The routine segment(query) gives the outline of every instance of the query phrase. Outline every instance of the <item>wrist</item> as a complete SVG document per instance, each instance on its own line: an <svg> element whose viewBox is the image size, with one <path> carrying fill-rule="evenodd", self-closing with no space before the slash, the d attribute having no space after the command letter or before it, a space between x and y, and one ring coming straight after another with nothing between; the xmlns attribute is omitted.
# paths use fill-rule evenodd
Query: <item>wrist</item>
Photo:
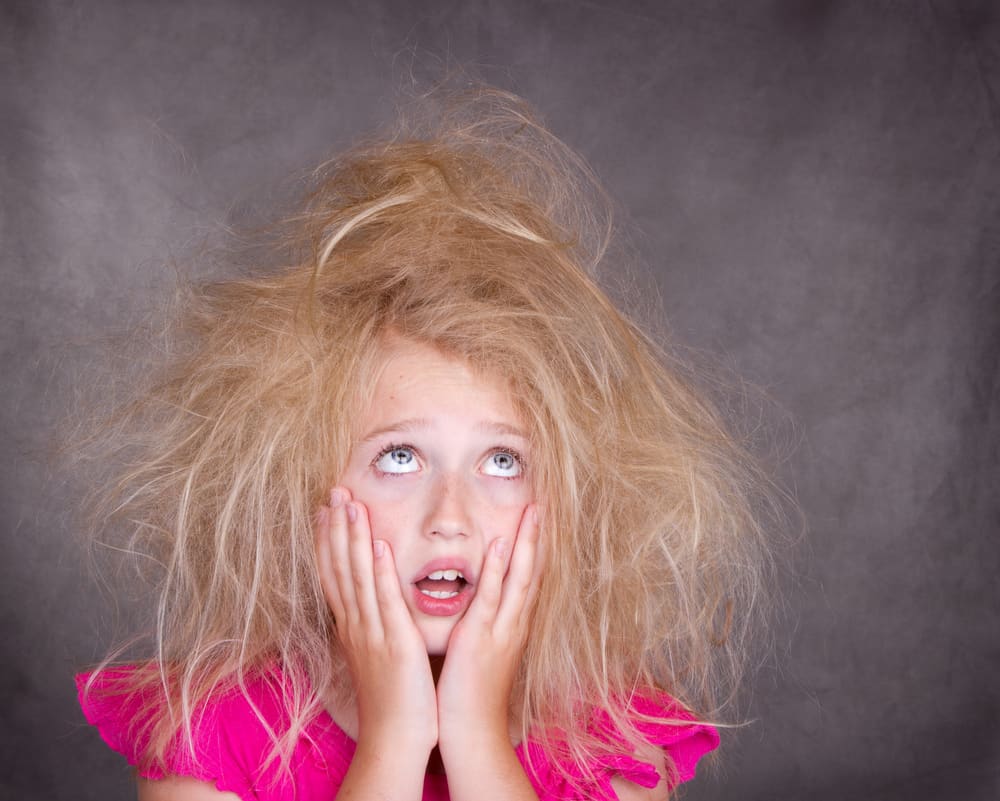
<svg viewBox="0 0 1000 801"><path fill-rule="evenodd" d="M428 756L398 745L376 741L373 737L359 738L348 771L337 793L337 801L369 801L374 798L390 798L396 801L420 801Z"/></svg>
<svg viewBox="0 0 1000 801"><path fill-rule="evenodd" d="M426 767L427 761L433 748L437 745L437 734L422 727L418 728L401 723L387 723L378 725L359 725L356 753L361 752L373 755L398 755L419 764L422 770Z"/></svg>
<svg viewBox="0 0 1000 801"><path fill-rule="evenodd" d="M472 715L467 715L448 726L443 720L439 734L438 743L443 759L450 753L466 754L471 753L494 753L508 750L513 752L514 746L512 741L506 716L497 716L488 718Z"/></svg>
<svg viewBox="0 0 1000 801"><path fill-rule="evenodd" d="M506 732L492 731L488 733L481 732L476 740L463 740L454 747L446 748L445 743L441 744L442 761L447 775L451 801L539 801L537 796L518 757L515 748Z"/></svg>

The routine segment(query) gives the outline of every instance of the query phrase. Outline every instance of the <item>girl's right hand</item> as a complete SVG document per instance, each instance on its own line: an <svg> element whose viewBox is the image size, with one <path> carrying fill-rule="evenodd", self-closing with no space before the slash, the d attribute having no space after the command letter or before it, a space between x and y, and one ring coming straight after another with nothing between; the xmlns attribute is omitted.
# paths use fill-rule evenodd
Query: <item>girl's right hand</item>
<svg viewBox="0 0 1000 801"><path fill-rule="evenodd" d="M366 508L341 487L331 490L330 505L319 508L315 545L319 576L353 680L357 698L358 726L358 750L381 755L423 753L424 761L438 741L436 693L426 647L403 598L390 547L383 541L373 542Z"/></svg>

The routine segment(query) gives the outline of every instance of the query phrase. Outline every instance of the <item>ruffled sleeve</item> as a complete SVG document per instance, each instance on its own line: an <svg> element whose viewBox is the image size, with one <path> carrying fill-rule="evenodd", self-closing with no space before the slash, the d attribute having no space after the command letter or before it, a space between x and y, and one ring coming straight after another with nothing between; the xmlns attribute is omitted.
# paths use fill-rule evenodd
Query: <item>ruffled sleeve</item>
<svg viewBox="0 0 1000 801"><path fill-rule="evenodd" d="M633 707L642 715L668 715L676 721L689 721L689 723L678 722L662 723L638 721L636 725L650 744L661 747L668 757L667 766L671 773L667 778L671 788L694 778L697 764L702 756L716 749L721 741L716 728L698 721L667 695L661 695L659 701L639 697L633 700ZM653 767L628 757L633 764L649 769Z"/></svg>
<svg viewBox="0 0 1000 801"><path fill-rule="evenodd" d="M522 745L518 753L541 801L564 799L568 801L619 801L611 782L617 775L642 787L654 788L662 777L654 766L628 753L607 753L598 757L589 766L594 776L589 785L580 767L568 760L552 761L537 743L529 742ZM656 698L634 698L631 707L638 717L646 716L660 719L652 721L639 719L635 722L636 728L650 745L660 747L664 752L667 772L666 781L671 789L695 776L697 763L703 755L717 748L720 740L715 727L699 722L667 695L662 694ZM604 712L595 716L592 728L611 744L625 745L625 739Z"/></svg>
<svg viewBox="0 0 1000 801"><path fill-rule="evenodd" d="M78 674L76 681L81 708L88 722L96 728L107 745L124 756L142 777L153 780L163 779L168 775L186 776L213 784L221 791L233 792L244 799L256 799L254 774L271 744L262 724L247 703L233 703L232 693L202 710L191 723L194 752L178 737L168 750L164 765L151 764L144 758L149 744L149 729L155 718L164 711L164 705L149 690L144 694L119 692L118 688L126 681L132 668L125 667L104 670L88 688L89 674ZM240 731L240 737L235 740L228 735L233 731ZM267 702L266 696L255 700Z"/></svg>
<svg viewBox="0 0 1000 801"><path fill-rule="evenodd" d="M146 722L142 697L113 694L109 686L111 679L125 678L127 671L117 669L100 674L92 682L92 673L82 673L75 676L78 700L85 718L89 724L95 727L106 744L113 750L124 756L130 765L138 766L147 743L146 739L136 733L144 729Z"/></svg>
<svg viewBox="0 0 1000 801"><path fill-rule="evenodd" d="M88 722L96 727L104 741L137 768L138 775L155 781L169 775L192 777L214 785L218 790L231 792L248 801L304 801L333 798L349 766L354 748L353 742L329 720L317 720L307 727L291 755L291 770L282 770L278 760L268 760L273 746L272 733L286 731L289 721L274 682L282 679L277 670L269 682L261 679L217 697L196 713L192 722L193 753L179 736L166 755L165 765L149 765L144 756L148 746L149 725L164 709L154 696L121 693L118 689L127 682L132 668L125 667L104 670L88 688L89 673L76 676L80 705Z"/></svg>

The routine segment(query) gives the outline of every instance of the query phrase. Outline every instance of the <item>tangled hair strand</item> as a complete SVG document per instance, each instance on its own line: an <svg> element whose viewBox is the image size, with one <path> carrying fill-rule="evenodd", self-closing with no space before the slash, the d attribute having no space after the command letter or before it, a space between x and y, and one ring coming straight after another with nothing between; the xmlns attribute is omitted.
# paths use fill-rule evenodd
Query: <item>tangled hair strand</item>
<svg viewBox="0 0 1000 801"><path fill-rule="evenodd" d="M507 383L531 434L531 475L543 512L548 561L512 704L512 714L541 746L585 766L610 745L585 724L602 710L635 748L642 744L632 698L665 691L700 718L719 722L742 671L769 573L763 521L770 510L768 483L682 363L614 306L598 281L616 280L605 256L612 233L610 203L584 161L544 128L523 101L497 90L476 89L460 99L451 97L424 118L405 120L392 136L359 146L314 171L309 198L282 228L279 268L257 269L239 279L193 286L170 328L160 365L105 424L104 446L119 470L103 491L105 520L127 521L127 549L150 555L159 567L153 654L145 669L128 675L113 691L167 699L167 713L148 718L145 763L162 766L179 737L193 749L193 722L210 698L267 677L281 664L289 728L273 732L273 759L285 760L329 693L350 697L347 675L316 573L312 543L314 514L341 473L357 433L353 428L390 337L425 343Z"/></svg>

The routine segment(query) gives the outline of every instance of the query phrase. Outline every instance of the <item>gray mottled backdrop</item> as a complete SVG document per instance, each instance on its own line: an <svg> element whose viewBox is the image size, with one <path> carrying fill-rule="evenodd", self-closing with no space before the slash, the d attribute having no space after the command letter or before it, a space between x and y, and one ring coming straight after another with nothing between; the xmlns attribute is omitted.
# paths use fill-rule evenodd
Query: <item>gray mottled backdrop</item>
<svg viewBox="0 0 1000 801"><path fill-rule="evenodd" d="M66 352L131 317L173 281L165 265L225 223L265 206L287 186L287 178L391 117L395 88L411 70L433 72L435 59L474 66L482 77L523 94L542 110L551 126L589 159L639 230L633 241L652 272L677 339L712 351L772 396L797 423L796 448L780 470L804 509L808 529L796 554L788 616L777 632L781 670L767 669L756 680L750 728L725 737L723 773L699 779L688 797L707 799L996 799L1000 793L1000 649L998 645L998 379L1000 212L1000 9L988 2L754 2L469 0L332 2L10 2L0 9L0 191L2 378L0 537L0 796L12 799L125 799L131 795L126 769L81 722L69 676L108 645L112 610L85 573L74 518L43 457L73 389Z"/></svg>

